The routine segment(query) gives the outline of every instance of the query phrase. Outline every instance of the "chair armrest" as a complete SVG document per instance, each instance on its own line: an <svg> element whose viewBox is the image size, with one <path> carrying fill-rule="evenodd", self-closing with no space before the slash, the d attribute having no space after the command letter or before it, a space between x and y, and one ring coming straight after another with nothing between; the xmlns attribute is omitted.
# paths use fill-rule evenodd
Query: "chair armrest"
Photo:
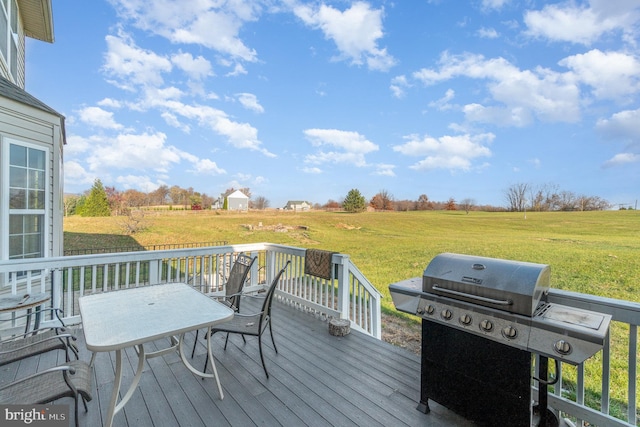
<svg viewBox="0 0 640 427"><path fill-rule="evenodd" d="M31 380L38 377L58 371L62 372L64 376L68 373L74 376L75 372L75 367L68 365L61 365L44 370L12 382L0 387L0 391L6 389L13 387L18 384Z"/></svg>
<svg viewBox="0 0 640 427"><path fill-rule="evenodd" d="M64 328L65 325L61 318L64 313L62 309L50 307L39 309L39 313L42 314L46 312L52 312L52 313ZM35 312L32 312L28 314L23 314L16 316L11 317L13 318L0 320L4 322L9 321L13 321L35 315Z"/></svg>
<svg viewBox="0 0 640 427"><path fill-rule="evenodd" d="M58 335L66 332L66 328L61 326L53 326L49 327L45 327L34 330L29 331L29 332L11 336L0 340L0 345L6 342L16 341L32 336L36 335L40 333L44 333L48 332L52 330Z"/></svg>
<svg viewBox="0 0 640 427"><path fill-rule="evenodd" d="M18 346L12 348L7 350L2 350L0 346L0 355L6 355L15 352L24 350L34 346L42 345L44 343L54 340L62 340L66 339L67 342L66 345L70 345L69 339L76 341L77 339L74 335L70 334L57 334L40 340L36 340L24 345ZM18 339L10 342L19 343Z"/></svg>

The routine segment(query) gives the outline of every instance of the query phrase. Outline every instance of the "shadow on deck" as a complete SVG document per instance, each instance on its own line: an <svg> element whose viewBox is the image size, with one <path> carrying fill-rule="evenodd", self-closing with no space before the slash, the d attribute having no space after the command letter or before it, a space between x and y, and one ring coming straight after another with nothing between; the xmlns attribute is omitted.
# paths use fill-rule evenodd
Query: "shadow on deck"
<svg viewBox="0 0 640 427"><path fill-rule="evenodd" d="M214 334L213 350L225 397L220 401L214 379L198 378L185 368L177 353L148 360L138 388L122 411L115 416L114 426L277 426L473 426L469 422L434 402L430 402L431 413L426 415L416 410L420 394L420 356L354 331L344 337L329 336L327 323L293 308L274 301L273 316L275 338L279 353L275 353L269 339L265 335L265 356L270 378L266 379L261 363L256 339L248 336L246 345L239 336L231 336L227 351L223 350L224 334ZM94 373L94 394L87 413L80 407L80 425L88 427L101 426L106 415L114 379L115 353L101 353L97 355ZM0 382L4 383L56 365L64 360L63 352L52 353L0 367ZM137 361L137 354L131 348L126 354L123 388L127 388L133 377ZM205 362L205 341L200 338L193 364L200 368ZM82 329L75 329L82 359L88 361L91 355L84 346ZM71 399L61 399L53 404L69 404L71 418L73 414ZM196 334L185 337L189 353ZM169 342L165 340L154 343L160 349ZM244 304L243 311L249 310L249 304Z"/></svg>

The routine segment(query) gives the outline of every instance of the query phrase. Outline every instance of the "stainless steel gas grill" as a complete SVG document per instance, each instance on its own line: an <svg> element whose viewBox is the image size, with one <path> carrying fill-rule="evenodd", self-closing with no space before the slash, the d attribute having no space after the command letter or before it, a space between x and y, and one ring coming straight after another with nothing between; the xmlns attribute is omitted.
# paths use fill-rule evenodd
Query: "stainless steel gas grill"
<svg viewBox="0 0 640 427"><path fill-rule="evenodd" d="M539 426L556 425L546 407L546 386L540 387L541 393L537 407L532 406L531 391L532 353L542 356L539 368L545 377L547 358L574 364L580 364L602 348L608 333L611 316L594 312L545 302L550 282L550 267L547 265L447 253L435 257L424 271L423 277L410 279L389 286L396 309L423 317L422 335L421 402L418 409L428 413L428 398L438 402L483 425Z"/></svg>

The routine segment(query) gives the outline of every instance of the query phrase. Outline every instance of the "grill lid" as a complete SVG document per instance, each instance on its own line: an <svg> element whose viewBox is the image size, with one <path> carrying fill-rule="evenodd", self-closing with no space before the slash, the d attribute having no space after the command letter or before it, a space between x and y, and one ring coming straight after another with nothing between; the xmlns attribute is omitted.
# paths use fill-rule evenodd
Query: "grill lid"
<svg viewBox="0 0 640 427"><path fill-rule="evenodd" d="M444 253L434 257L425 270L423 276L423 292L427 292L509 312L531 317L543 296L549 290L550 276L550 269L549 265L448 253Z"/></svg>

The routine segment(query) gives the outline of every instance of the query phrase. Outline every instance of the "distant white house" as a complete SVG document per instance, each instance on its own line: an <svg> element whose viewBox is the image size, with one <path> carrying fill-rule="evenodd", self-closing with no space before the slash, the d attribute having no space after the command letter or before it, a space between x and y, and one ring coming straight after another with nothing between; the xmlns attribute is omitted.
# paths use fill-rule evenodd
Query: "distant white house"
<svg viewBox="0 0 640 427"><path fill-rule="evenodd" d="M288 201L284 208L284 210L302 211L306 211L310 210L312 206L309 202L305 201Z"/></svg>
<svg viewBox="0 0 640 427"><path fill-rule="evenodd" d="M235 191L227 196L227 210L231 210L246 211L248 210L249 201L249 197L239 190Z"/></svg>

